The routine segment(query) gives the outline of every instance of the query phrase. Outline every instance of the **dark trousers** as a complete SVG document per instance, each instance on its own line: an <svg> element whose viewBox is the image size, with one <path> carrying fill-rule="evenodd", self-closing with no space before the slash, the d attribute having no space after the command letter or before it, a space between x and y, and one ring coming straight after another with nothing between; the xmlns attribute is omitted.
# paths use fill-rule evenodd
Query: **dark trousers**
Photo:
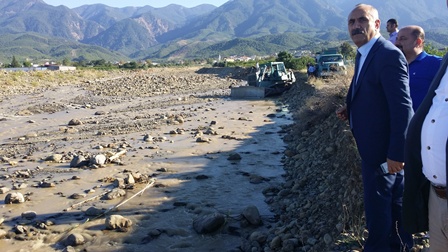
<svg viewBox="0 0 448 252"><path fill-rule="evenodd" d="M412 236L403 231L401 225L401 217L402 201L404 181L404 175L403 171L396 174L382 174L379 164L374 166L362 162L362 173L364 189L364 204L367 228L369 233L368 238L364 247L364 252L399 252L408 251L412 248L413 244Z"/></svg>

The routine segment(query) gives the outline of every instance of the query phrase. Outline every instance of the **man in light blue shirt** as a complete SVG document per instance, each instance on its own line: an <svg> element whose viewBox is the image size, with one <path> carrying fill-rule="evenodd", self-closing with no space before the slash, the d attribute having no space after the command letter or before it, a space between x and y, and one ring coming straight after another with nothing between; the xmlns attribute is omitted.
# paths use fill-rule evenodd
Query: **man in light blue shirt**
<svg viewBox="0 0 448 252"><path fill-rule="evenodd" d="M388 39L394 44L395 44L399 30L398 27L398 22L397 20L392 18L387 21L386 28L389 33L390 38Z"/></svg>

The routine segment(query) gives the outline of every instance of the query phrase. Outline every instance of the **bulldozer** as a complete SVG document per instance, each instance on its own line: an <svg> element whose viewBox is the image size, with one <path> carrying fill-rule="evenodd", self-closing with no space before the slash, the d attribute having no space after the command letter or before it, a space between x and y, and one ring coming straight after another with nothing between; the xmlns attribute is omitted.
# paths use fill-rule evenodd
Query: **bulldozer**
<svg viewBox="0 0 448 252"><path fill-rule="evenodd" d="M231 87L231 98L261 98L279 95L288 90L291 86L296 80L294 73L291 70L287 70L283 62L272 62L264 64L258 64L250 69L247 79L247 86Z"/></svg>

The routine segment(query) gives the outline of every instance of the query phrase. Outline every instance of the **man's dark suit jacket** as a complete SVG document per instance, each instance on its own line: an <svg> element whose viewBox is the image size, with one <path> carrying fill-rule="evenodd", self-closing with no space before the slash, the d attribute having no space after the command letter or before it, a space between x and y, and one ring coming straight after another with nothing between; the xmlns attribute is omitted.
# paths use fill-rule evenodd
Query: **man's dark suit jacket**
<svg viewBox="0 0 448 252"><path fill-rule="evenodd" d="M388 158L395 161L404 162L404 151L405 133L409 122L413 114L412 103L410 96L409 84L406 59L401 51L394 45L381 36L375 43L371 49L363 65L358 78L356 86L353 80L348 93L346 102L347 106L347 112L350 119L350 124L361 158L372 167L378 167Z"/></svg>
<svg viewBox="0 0 448 252"><path fill-rule="evenodd" d="M405 186L403 200L403 226L408 233L415 233L428 231L428 204L430 184L422 172L421 143L421 129L426 116L432 104L432 101L435 95L435 91L438 87L448 65L448 53L443 59L441 66L432 83L425 98L412 119L408 129L407 137L405 147ZM448 155L448 147L447 149L447 157ZM448 165L448 158L447 161L447 167Z"/></svg>

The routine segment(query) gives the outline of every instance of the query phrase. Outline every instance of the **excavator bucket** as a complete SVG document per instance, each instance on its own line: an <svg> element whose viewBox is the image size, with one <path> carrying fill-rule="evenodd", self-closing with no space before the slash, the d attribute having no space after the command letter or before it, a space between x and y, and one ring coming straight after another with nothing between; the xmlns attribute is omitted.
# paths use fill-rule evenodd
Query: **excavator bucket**
<svg viewBox="0 0 448 252"><path fill-rule="evenodd" d="M265 88L261 87L247 86L238 86L240 87L235 87L231 88L231 97L234 98L264 98L265 96Z"/></svg>

